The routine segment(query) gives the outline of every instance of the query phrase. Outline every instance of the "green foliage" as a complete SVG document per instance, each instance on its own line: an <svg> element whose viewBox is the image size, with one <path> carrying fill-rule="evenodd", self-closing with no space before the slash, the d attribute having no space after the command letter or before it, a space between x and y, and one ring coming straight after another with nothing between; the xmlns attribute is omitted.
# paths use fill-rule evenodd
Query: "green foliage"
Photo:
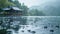
<svg viewBox="0 0 60 34"><path fill-rule="evenodd" d="M23 13L23 16L27 16L28 14L28 7L24 5L24 3L21 4L18 0L13 1L11 0L9 1L13 3L19 8L22 9Z"/></svg>
<svg viewBox="0 0 60 34"><path fill-rule="evenodd" d="M1 8L4 8L10 6L16 6L14 3L10 2L7 0L0 0L0 14L2 12L5 14L1 14L0 15L1 16L5 15L6 12L4 13L5 12L1 10Z"/></svg>
<svg viewBox="0 0 60 34"><path fill-rule="evenodd" d="M42 12L44 11L40 11L36 9L33 9L29 11L29 15L32 16L44 16L46 15Z"/></svg>
<svg viewBox="0 0 60 34"><path fill-rule="evenodd" d="M28 7L23 4L25 3L23 3L21 8L23 9L23 16L27 16L28 14L28 10L29 8Z"/></svg>
<svg viewBox="0 0 60 34"><path fill-rule="evenodd" d="M10 6L16 6L24 11L23 14L24 15L28 14L27 13L27 8L26 10L27 6L23 5L25 6L22 5L21 7L21 2L20 4L18 0L13 1L11 0L0 0L0 9L3 8ZM6 11L4 14L5 16ZM2 12L1 9L0 12ZM3 12L4 12L4 11L3 10ZM0 16L1 16L1 15L0 14Z"/></svg>
<svg viewBox="0 0 60 34"><path fill-rule="evenodd" d="M0 0L0 8L2 8L10 6L14 6L15 5L7 0Z"/></svg>
<svg viewBox="0 0 60 34"><path fill-rule="evenodd" d="M17 7L21 8L21 2L20 4L18 0L17 0L13 2Z"/></svg>

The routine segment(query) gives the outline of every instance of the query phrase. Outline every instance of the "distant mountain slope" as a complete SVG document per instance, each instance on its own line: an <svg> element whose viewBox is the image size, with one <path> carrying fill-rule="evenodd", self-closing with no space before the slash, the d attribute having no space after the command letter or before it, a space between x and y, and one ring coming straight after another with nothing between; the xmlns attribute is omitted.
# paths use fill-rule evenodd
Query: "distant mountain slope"
<svg viewBox="0 0 60 34"><path fill-rule="evenodd" d="M30 7L30 9L28 10L35 9L41 10L48 16L60 16L60 0L52 1L54 0L43 3L38 6L34 6Z"/></svg>

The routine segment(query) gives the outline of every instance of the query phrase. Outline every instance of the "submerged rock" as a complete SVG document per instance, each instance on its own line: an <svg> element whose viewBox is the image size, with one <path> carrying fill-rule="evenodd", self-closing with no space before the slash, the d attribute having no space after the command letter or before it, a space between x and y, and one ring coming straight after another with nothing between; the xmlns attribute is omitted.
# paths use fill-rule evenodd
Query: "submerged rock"
<svg viewBox="0 0 60 34"><path fill-rule="evenodd" d="M54 30L50 30L50 32L54 32Z"/></svg>
<svg viewBox="0 0 60 34"><path fill-rule="evenodd" d="M31 32L31 30L26 30L29 32Z"/></svg>
<svg viewBox="0 0 60 34"><path fill-rule="evenodd" d="M34 31L30 31L35 34L37 32Z"/></svg>
<svg viewBox="0 0 60 34"><path fill-rule="evenodd" d="M49 27L45 26L44 25L44 29L47 29Z"/></svg>
<svg viewBox="0 0 60 34"><path fill-rule="evenodd" d="M24 30L21 31L24 32Z"/></svg>
<svg viewBox="0 0 60 34"><path fill-rule="evenodd" d="M55 26L58 28L59 28L59 26Z"/></svg>

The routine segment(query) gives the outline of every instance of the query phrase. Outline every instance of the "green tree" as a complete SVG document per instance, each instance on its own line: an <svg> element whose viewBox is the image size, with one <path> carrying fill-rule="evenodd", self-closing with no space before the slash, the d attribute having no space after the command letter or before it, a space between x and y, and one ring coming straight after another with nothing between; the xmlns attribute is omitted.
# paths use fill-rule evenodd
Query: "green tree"
<svg viewBox="0 0 60 34"><path fill-rule="evenodd" d="M9 6L16 6L14 3L10 2L7 0L0 0L0 8L0 13L4 13L4 11L1 10L3 8L5 8ZM0 14L0 17L4 15L6 14ZM5 13L6 13L7 12L5 12Z"/></svg>
<svg viewBox="0 0 60 34"><path fill-rule="evenodd" d="M16 5L12 3L7 0L0 0L0 8L2 8L10 6L14 6Z"/></svg>
<svg viewBox="0 0 60 34"><path fill-rule="evenodd" d="M18 0L14 0L16 1L10 1L12 2L19 8L21 9L21 2L20 4Z"/></svg>
<svg viewBox="0 0 60 34"><path fill-rule="evenodd" d="M23 13L23 17L24 16L28 15L28 7L24 5L24 3L21 4L18 0L13 0L15 1L10 0L10 2L14 3L18 8L22 9Z"/></svg>
<svg viewBox="0 0 60 34"><path fill-rule="evenodd" d="M36 9L33 9L29 11L29 15L32 16L44 16L46 15L42 12L44 11L40 11Z"/></svg>
<svg viewBox="0 0 60 34"><path fill-rule="evenodd" d="M28 10L29 8L28 7L24 5L24 2L22 5L22 8L24 12L23 11L23 16L27 16L28 14Z"/></svg>

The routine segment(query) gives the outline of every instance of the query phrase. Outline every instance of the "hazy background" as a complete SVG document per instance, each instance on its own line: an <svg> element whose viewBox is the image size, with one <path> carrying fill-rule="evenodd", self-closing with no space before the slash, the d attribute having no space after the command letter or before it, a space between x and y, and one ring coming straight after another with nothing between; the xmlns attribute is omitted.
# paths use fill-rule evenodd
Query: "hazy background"
<svg viewBox="0 0 60 34"><path fill-rule="evenodd" d="M60 1L60 0L19 0L20 3L23 3L29 7L37 5L39 5L49 2L47 3L56 2Z"/></svg>
<svg viewBox="0 0 60 34"><path fill-rule="evenodd" d="M29 8L29 13L34 14L33 17L35 14L39 14L40 11L40 15L37 16L44 16L45 15L45 16L60 16L60 0L19 0L20 3L24 3ZM36 9L39 10L37 11L38 13L36 13L34 14L34 12L36 12ZM44 15L41 14L42 11L44 13ZM35 9L35 11L33 9ZM33 11L31 11L32 9ZM38 11L39 11L39 12Z"/></svg>
<svg viewBox="0 0 60 34"><path fill-rule="evenodd" d="M13 0L15 1L9 0L4 0L6 1L2 0L0 2L0 8L4 8L10 6L15 6L21 9L22 9L23 13L22 12L23 16L60 16L60 0ZM2 7L2 5L3 5L3 6Z"/></svg>

